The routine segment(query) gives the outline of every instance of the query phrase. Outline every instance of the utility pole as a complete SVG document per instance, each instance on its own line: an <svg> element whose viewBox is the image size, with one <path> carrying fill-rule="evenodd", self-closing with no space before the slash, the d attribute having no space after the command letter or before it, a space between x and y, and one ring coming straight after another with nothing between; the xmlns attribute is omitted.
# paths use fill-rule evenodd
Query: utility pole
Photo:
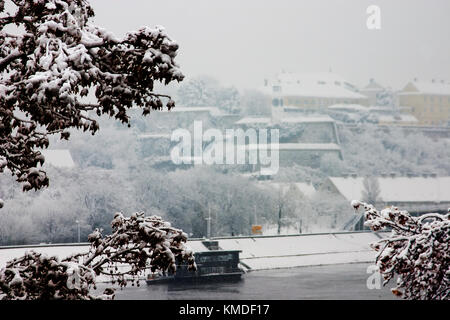
<svg viewBox="0 0 450 320"><path fill-rule="evenodd" d="M278 223L278 235L280 235L281 231L281 225L282 209L280 204L279 208Z"/></svg>
<svg viewBox="0 0 450 320"><path fill-rule="evenodd" d="M208 203L208 218L204 219L207 220L207 239L210 239L211 235L211 213L210 206Z"/></svg>
<svg viewBox="0 0 450 320"><path fill-rule="evenodd" d="M77 223L78 237L78 243L80 243L80 221L78 220L74 221Z"/></svg>

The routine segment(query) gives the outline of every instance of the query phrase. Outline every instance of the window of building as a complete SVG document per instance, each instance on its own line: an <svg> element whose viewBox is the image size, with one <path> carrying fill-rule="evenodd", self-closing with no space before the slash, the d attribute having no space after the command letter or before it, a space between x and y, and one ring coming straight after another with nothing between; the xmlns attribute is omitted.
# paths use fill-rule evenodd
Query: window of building
<svg viewBox="0 0 450 320"><path fill-rule="evenodd" d="M272 100L272 105L276 107L280 106L279 105L279 100L276 98Z"/></svg>

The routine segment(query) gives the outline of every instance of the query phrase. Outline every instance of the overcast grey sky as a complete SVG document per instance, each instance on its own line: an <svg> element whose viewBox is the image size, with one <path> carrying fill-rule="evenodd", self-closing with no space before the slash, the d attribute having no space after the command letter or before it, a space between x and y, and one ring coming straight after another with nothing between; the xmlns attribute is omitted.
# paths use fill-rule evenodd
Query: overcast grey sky
<svg viewBox="0 0 450 320"><path fill-rule="evenodd" d="M224 84L250 88L261 85L264 78L283 70L298 72L326 71L330 69L358 85L365 85L372 76L382 84L398 89L415 77L426 80L437 79L450 80L450 0L444 0L219 0L130 0L124 1L90 0L96 12L95 22L119 35L144 25L150 26L163 25L169 34L180 46L178 61L185 75L192 76L207 74L216 78ZM367 15L366 10L373 3L381 8L381 30L368 30L366 26Z"/></svg>

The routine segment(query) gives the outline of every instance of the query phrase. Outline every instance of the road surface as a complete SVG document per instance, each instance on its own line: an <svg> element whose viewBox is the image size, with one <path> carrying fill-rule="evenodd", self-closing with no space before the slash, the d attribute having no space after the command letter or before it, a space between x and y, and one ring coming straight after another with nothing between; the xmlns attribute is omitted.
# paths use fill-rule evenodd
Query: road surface
<svg viewBox="0 0 450 320"><path fill-rule="evenodd" d="M148 286L143 280L140 287L128 287L116 290L116 300L132 300L156 300L182 299L203 300L213 299L218 300L237 300L272 299L291 300L318 299L398 299L390 293L391 283L380 289L368 290L367 285L367 280L373 273L367 273L368 263L360 263L356 264L349 264L266 270L250 272L244 275L242 281L235 283L185 284L164 284ZM104 289L104 283L98 287Z"/></svg>

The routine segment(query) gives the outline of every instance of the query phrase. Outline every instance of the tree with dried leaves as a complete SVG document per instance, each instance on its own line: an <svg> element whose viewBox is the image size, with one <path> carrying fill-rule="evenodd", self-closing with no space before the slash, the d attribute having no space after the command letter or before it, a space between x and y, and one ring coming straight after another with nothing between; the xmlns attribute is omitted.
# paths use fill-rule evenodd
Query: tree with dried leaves
<svg viewBox="0 0 450 320"><path fill-rule="evenodd" d="M156 216L147 217L142 213L135 213L126 218L122 213L116 213L111 223L113 234L103 237L101 230L96 230L87 238L91 244L89 252L82 254L76 254L61 260L57 257L49 257L43 254L32 251L28 252L23 256L8 262L4 268L0 269L0 299L8 300L59 299L114 299L114 292L113 288L107 288L101 296L95 296L91 293L91 289L95 289L95 282L96 276L105 275L112 278L113 285L116 281L120 287L126 286L128 281L139 286L138 276L143 274L145 270L171 272L175 272L177 263L185 261L189 270L195 270L196 266L192 252L186 245L187 235L179 229L174 228L167 222Z"/></svg>
<svg viewBox="0 0 450 320"><path fill-rule="evenodd" d="M0 173L7 167L22 185L24 190L39 189L48 185L49 181L45 172L37 166L44 163L45 159L38 149L49 147L49 135L60 134L62 139L69 139L69 129L78 129L95 133L99 128L98 122L92 117L93 112L99 116L106 114L129 125L128 109L134 106L142 107L144 115L163 108L164 102L169 110L174 107L174 101L168 96L153 92L155 82L167 84L175 80L181 81L184 77L174 60L177 54L178 44L170 38L162 27L151 28L145 27L128 33L122 38L117 38L109 32L91 23L94 12L86 0L10 0L11 6L17 9L9 13L4 0L0 0Z"/></svg>
<svg viewBox="0 0 450 320"><path fill-rule="evenodd" d="M450 300L450 214L428 213L415 218L406 211L402 211L395 207L386 208L380 212L372 205L354 200L351 205L357 210L361 205L365 211L365 225L369 227L374 231L385 230L391 230L390 235L371 245L373 249L377 251L376 264L384 280L384 286L397 275L397 286L391 290L396 295L406 299L423 300Z"/></svg>

